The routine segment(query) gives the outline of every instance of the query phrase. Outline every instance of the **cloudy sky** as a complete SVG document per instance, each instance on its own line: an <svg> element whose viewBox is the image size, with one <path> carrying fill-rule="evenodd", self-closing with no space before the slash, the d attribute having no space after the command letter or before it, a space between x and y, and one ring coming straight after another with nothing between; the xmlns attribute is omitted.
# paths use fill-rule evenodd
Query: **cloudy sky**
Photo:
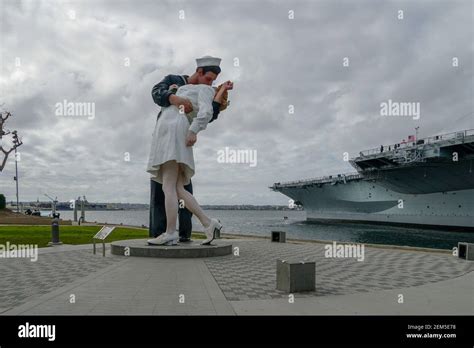
<svg viewBox="0 0 474 348"><path fill-rule="evenodd" d="M420 126L420 136L429 136L473 127L473 1L468 1L232 1L171 1L153 0L83 1L32 1L0 0L1 36L0 104L14 115L7 122L7 128L17 129L24 143L20 148L20 200L46 199L43 194L57 195L61 201L85 194L89 201L147 203L149 199L149 176L145 171L153 129L159 108L151 98L151 88L167 74L191 74L195 68L195 58L208 54L221 57L223 71L216 82L231 80L235 83L229 108L199 136L195 146L196 174L193 179L196 198L203 204L286 204L287 198L268 189L272 183L354 171L343 159L344 151L354 156L361 150L397 142L415 132L413 127ZM421 118L381 116L380 103L389 101L420 103ZM218 163L217 152L224 148L257 151L257 165ZM56 116L56 103L69 102L95 103L95 117ZM14 162L11 157L0 177L0 189L10 201L15 199Z"/></svg>

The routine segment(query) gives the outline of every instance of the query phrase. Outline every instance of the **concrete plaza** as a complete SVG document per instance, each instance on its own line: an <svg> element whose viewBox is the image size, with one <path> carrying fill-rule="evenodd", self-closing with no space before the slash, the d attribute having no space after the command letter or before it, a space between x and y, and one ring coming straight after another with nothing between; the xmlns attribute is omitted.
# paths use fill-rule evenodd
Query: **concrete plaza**
<svg viewBox="0 0 474 348"><path fill-rule="evenodd" d="M325 258L325 244L310 242L271 243L268 239L254 238L225 239L238 249L238 255L193 259L170 259L111 255L109 247L104 258L99 247L97 255L92 254L92 245L65 245L40 249L37 262L32 262L28 259L0 259L0 314L5 315L353 315L474 315L474 262L459 259L447 251L431 251L408 248L397 248L366 246L364 262L351 258ZM292 302L288 294L276 289L276 262L277 258L316 261L316 291L295 294ZM400 294L404 300L400 304Z"/></svg>

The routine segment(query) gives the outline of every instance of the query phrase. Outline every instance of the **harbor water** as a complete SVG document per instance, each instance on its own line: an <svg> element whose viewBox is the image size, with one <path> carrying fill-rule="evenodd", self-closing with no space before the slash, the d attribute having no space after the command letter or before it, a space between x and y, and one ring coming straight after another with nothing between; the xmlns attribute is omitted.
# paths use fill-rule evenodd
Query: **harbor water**
<svg viewBox="0 0 474 348"><path fill-rule="evenodd" d="M442 249L453 249L459 241L474 243L474 232L452 231L408 227L354 223L309 223L305 221L305 211L249 210L205 210L209 216L220 219L224 226L223 232L247 235L270 236L271 230L285 231L288 238L307 240L321 240L347 242L419 247ZM86 221L141 226L148 226L149 210L122 210L118 211L86 211ZM73 211L58 211L63 219L73 219ZM193 230L198 231L202 230L201 224L193 217Z"/></svg>

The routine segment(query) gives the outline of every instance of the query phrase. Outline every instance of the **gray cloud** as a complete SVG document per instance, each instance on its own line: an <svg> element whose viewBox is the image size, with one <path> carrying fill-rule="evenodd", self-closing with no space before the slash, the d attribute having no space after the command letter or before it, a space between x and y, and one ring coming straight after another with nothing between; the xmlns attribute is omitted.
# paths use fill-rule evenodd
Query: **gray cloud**
<svg viewBox="0 0 474 348"><path fill-rule="evenodd" d="M285 204L287 198L266 188L274 182L352 171L350 165L343 161L343 153L357 154L361 150L399 141L420 125L422 137L473 127L473 50L472 1L293 1L134 1L22 1L2 0L0 101L15 114L7 125L18 130L24 141L20 166L21 200L32 200L46 192L57 195L62 201L85 194L90 201L148 202L149 179L145 169L158 107L151 99L151 89L166 73L191 74L194 68L194 58L207 54L221 56L223 72L218 81L235 80L235 90L231 92L231 106L199 136L195 151L197 170L194 180L196 197L204 204ZM421 117L418 121L407 118L385 118L379 115L380 103L389 100L421 102ZM96 115L94 119L55 116L55 104L64 100L95 103ZM254 168L244 164L222 164L217 162L217 151L226 148L258 150L258 165ZM0 178L0 188L11 200L14 196L14 162L10 160ZM453 56L459 58L459 67L452 67ZM404 20L397 19L398 10L404 10ZM293 10L296 18L288 20L288 10ZM343 57L349 57L349 67L343 67ZM289 104L294 105L295 114L288 114ZM124 161L124 153L130 153L130 162ZM20 58L21 67L15 66L15 58ZM185 19L179 20L180 11L184 11ZM237 57L240 66L233 66Z"/></svg>

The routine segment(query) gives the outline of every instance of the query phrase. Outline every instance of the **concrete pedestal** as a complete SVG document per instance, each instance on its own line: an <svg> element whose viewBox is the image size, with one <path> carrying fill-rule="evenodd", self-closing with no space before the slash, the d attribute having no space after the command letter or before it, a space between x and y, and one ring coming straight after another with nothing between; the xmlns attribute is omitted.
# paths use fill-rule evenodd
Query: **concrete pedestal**
<svg viewBox="0 0 474 348"><path fill-rule="evenodd" d="M460 242L458 244L458 257L467 260L473 261L474 259L474 243Z"/></svg>
<svg viewBox="0 0 474 348"><path fill-rule="evenodd" d="M284 260L277 260L277 289L290 293L306 291L315 291L315 262L292 261Z"/></svg>
<svg viewBox="0 0 474 348"><path fill-rule="evenodd" d="M228 255L232 253L232 244L221 241L213 241L213 245L203 246L199 244L201 240L194 241L190 243L181 243L176 246L156 246L147 244L147 239L138 239L136 240L130 240L116 241L111 243L111 253L115 255L148 257L167 258L192 258L211 257Z"/></svg>
<svg viewBox="0 0 474 348"><path fill-rule="evenodd" d="M285 243L286 241L286 232L282 231L272 231L271 237L271 241L274 242Z"/></svg>

